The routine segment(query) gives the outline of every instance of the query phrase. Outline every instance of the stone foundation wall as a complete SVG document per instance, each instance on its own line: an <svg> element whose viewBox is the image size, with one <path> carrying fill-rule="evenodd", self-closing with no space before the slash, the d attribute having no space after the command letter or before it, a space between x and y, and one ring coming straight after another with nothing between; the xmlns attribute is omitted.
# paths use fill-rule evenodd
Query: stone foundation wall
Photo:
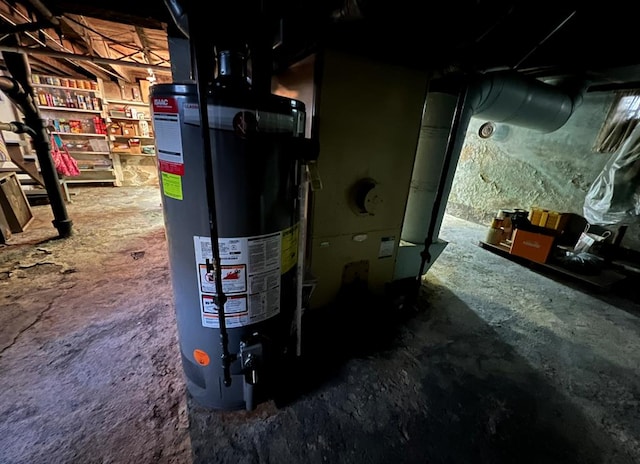
<svg viewBox="0 0 640 464"><path fill-rule="evenodd" d="M158 176L156 162L156 158L151 156L147 156L121 155L120 158L123 175L123 186L133 186L158 185Z"/></svg>

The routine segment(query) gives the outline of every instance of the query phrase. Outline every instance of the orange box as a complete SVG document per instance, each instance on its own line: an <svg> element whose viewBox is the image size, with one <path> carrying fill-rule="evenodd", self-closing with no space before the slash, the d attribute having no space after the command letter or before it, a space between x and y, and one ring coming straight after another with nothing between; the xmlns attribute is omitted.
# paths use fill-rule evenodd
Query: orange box
<svg viewBox="0 0 640 464"><path fill-rule="evenodd" d="M510 250L510 254L528 259L538 263L546 263L554 243L555 237L551 236L519 229L515 229Z"/></svg>

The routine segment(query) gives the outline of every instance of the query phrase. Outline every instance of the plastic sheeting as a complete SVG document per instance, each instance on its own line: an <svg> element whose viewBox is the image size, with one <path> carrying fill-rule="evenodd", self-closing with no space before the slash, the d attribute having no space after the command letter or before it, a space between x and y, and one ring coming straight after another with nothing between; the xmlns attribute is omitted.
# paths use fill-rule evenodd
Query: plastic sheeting
<svg viewBox="0 0 640 464"><path fill-rule="evenodd" d="M637 125L617 151L613 153L601 172L595 179L586 195L583 210L583 214L588 223L601 225L624 224L640 221L640 125Z"/></svg>

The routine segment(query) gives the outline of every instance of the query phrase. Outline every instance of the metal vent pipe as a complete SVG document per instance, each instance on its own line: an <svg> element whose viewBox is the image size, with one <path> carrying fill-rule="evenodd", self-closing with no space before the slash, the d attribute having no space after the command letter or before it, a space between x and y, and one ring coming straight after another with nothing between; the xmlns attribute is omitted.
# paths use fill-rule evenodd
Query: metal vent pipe
<svg viewBox="0 0 640 464"><path fill-rule="evenodd" d="M563 126L567 121L581 101L580 95L571 95L565 90L553 85L545 83L539 80L508 72L500 72L485 75L471 83L468 104L473 116L482 119L524 127L542 132L552 132Z"/></svg>

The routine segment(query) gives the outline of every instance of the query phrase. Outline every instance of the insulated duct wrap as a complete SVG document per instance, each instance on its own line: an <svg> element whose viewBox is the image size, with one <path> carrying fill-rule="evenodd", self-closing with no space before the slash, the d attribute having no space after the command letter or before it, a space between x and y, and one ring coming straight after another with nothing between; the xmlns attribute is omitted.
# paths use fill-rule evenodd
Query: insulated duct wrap
<svg viewBox="0 0 640 464"><path fill-rule="evenodd" d="M450 133L456 105L456 96L445 92L429 92L426 102L418 142L416 155L402 232L402 240L421 245L425 239L433 213L433 208L437 208L435 201L448 142L454 144L451 175L445 192L446 198L450 192L451 184L464 139L464 134L467 128L471 117L471 113L468 106L461 116L460 133L450 139ZM434 238L437 238L439 225L435 229ZM439 216L438 222L441 223L444 211Z"/></svg>
<svg viewBox="0 0 640 464"><path fill-rule="evenodd" d="M552 132L563 126L568 120L577 105L577 99L558 87L538 80L513 73L495 73L482 76L470 85L469 99L468 103L475 117L496 122L502 122L543 132Z"/></svg>

